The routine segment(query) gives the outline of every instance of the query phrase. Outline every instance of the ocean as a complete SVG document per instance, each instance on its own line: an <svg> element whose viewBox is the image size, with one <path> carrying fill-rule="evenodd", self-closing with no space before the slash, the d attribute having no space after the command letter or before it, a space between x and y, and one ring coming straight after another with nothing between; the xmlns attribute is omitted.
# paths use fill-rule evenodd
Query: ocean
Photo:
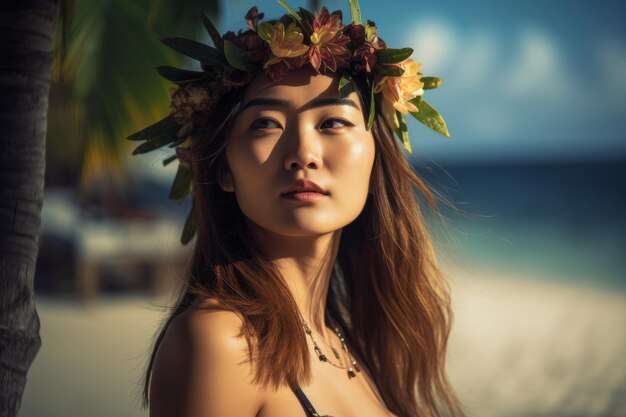
<svg viewBox="0 0 626 417"><path fill-rule="evenodd" d="M419 174L454 204L454 210L440 203L441 212L447 220L442 221L435 216L430 216L432 229L438 238L441 253L452 262L510 272L517 272L532 279L554 279L577 284L594 286L626 292L626 217L623 213L626 205L626 161L609 163L525 164L470 166L415 167Z"/></svg>

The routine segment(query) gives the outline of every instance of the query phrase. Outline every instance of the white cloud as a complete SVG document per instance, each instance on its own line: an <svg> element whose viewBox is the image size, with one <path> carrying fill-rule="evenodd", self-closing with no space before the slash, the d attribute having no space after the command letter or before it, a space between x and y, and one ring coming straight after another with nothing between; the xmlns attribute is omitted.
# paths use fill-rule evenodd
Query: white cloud
<svg viewBox="0 0 626 417"><path fill-rule="evenodd" d="M455 71L449 78L454 79L455 87L466 89L477 89L484 88L484 84L488 83L493 77L494 70L498 65L498 46L495 35L485 32L473 34L468 36L465 44L459 50L459 56L455 63Z"/></svg>
<svg viewBox="0 0 626 417"><path fill-rule="evenodd" d="M523 98L548 99L563 102L571 98L576 91L571 71L563 62L559 46L546 34L536 29L527 28L520 31L517 56L513 59L508 71L502 79L503 92L511 98Z"/></svg>
<svg viewBox="0 0 626 417"><path fill-rule="evenodd" d="M622 94L626 93L626 46L613 39L606 39L599 42L596 49L597 59L603 79L602 84L607 88Z"/></svg>
<svg viewBox="0 0 626 417"><path fill-rule="evenodd" d="M433 19L419 21L415 26L417 29L409 35L409 39L406 43L414 48L413 58L424 65L422 69L425 73L432 74L440 73L447 64L453 60L457 47L457 36L453 29L451 24Z"/></svg>

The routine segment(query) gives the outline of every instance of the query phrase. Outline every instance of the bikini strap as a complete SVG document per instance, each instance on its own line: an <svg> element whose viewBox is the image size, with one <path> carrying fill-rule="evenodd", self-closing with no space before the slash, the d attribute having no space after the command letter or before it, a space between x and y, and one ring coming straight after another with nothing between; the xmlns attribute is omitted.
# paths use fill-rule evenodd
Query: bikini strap
<svg viewBox="0 0 626 417"><path fill-rule="evenodd" d="M300 385L295 385L293 390L307 414L307 417L320 417L311 403L299 386Z"/></svg>

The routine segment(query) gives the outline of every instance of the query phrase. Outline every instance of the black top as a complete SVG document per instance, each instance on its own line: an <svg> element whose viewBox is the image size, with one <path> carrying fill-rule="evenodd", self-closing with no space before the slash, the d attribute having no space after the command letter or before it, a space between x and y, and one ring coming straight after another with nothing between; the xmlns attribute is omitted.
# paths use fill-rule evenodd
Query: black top
<svg viewBox="0 0 626 417"><path fill-rule="evenodd" d="M329 415L319 415L316 411L312 404L298 385L295 386L294 392L298 398L306 413L306 417L333 417Z"/></svg>

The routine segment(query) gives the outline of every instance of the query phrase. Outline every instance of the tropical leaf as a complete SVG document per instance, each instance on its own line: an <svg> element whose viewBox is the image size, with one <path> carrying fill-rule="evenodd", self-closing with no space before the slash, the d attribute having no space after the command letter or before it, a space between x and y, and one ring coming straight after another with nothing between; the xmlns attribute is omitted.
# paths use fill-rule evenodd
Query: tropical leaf
<svg viewBox="0 0 626 417"><path fill-rule="evenodd" d="M375 113L375 98L374 87L370 85L370 92L371 90L370 97L370 102L368 118L368 129L369 131L372 127L374 121Z"/></svg>
<svg viewBox="0 0 626 417"><path fill-rule="evenodd" d="M182 84L190 82L197 81L205 77L205 73L203 72L181 69L166 65L157 67L157 72L163 77L168 80L178 84Z"/></svg>
<svg viewBox="0 0 626 417"><path fill-rule="evenodd" d="M60 0L73 6L60 16L59 28L55 40L53 67L47 137L50 170L57 166L72 170L71 178L81 177L80 184L89 184L91 180L108 178L113 174L121 179L125 174L124 170L129 164L122 161L129 155L126 136L162 118L168 111L170 81L159 76L154 68L166 64L183 67L189 60L159 43L159 37L174 35L189 38L199 38L204 30L199 15L203 11L214 18L219 14L219 2L208 2L204 0L187 0L183 2L176 0ZM126 183L121 180L118 184L122 186ZM107 185L115 183L99 182Z"/></svg>
<svg viewBox="0 0 626 417"><path fill-rule="evenodd" d="M396 116L399 122L399 127L397 133L401 139L406 150L410 153L412 153L411 145L409 139L408 131L406 121L404 115L396 110Z"/></svg>
<svg viewBox="0 0 626 417"><path fill-rule="evenodd" d="M395 49L390 48L382 49L377 49L375 53L376 55L376 62L383 64L393 64L401 62L408 58L413 52L413 48L405 47L407 48Z"/></svg>
<svg viewBox="0 0 626 417"><path fill-rule="evenodd" d="M176 37L174 38L162 38L161 40L164 44L182 54L201 62L202 64L214 66L224 66L226 61L223 53L215 48L200 42L190 39Z"/></svg>
<svg viewBox="0 0 626 417"><path fill-rule="evenodd" d="M398 66L392 65L376 65L375 68L375 72L380 75L387 76L402 76L405 70Z"/></svg>
<svg viewBox="0 0 626 417"><path fill-rule="evenodd" d="M258 69L259 65L253 61L248 56L245 51L239 48L231 41L225 40L224 43L224 53L229 64L233 67L240 70L248 72L252 72Z"/></svg>
<svg viewBox="0 0 626 417"><path fill-rule="evenodd" d="M299 9L299 13L303 20L311 22L313 22L314 18L314 15L308 10L301 7Z"/></svg>
<svg viewBox="0 0 626 417"><path fill-rule="evenodd" d="M186 197L190 190L191 183L192 177L192 173L191 168L189 164L185 162L180 162L169 195L169 199L174 200L180 200Z"/></svg>
<svg viewBox="0 0 626 417"><path fill-rule="evenodd" d="M180 145L188 139L188 136L184 136L186 137L181 137L179 138L168 146L171 148L174 148Z"/></svg>
<svg viewBox="0 0 626 417"><path fill-rule="evenodd" d="M192 207L186 219L184 227L182 232L181 239L181 243L184 245L188 243L194 236L196 232L195 209L195 205L192 200Z"/></svg>
<svg viewBox="0 0 626 417"><path fill-rule="evenodd" d="M340 97L343 98L347 97L353 90L353 88L351 80L348 76L344 75L342 75L341 80L340 78L338 89Z"/></svg>
<svg viewBox="0 0 626 417"><path fill-rule="evenodd" d="M223 50L223 40L216 27L215 26L206 14L202 13L201 18L204 26L212 40L215 47L220 50Z"/></svg>
<svg viewBox="0 0 626 417"><path fill-rule="evenodd" d="M177 155L175 154L173 154L166 158L162 161L163 166L167 166L168 165L172 162L177 159Z"/></svg>
<svg viewBox="0 0 626 417"><path fill-rule="evenodd" d="M428 103L422 97L417 97L409 102L413 103L418 108L418 112L411 112L412 116L426 126L446 137L450 137L446 124L442 116L437 111L437 110Z"/></svg>
<svg viewBox="0 0 626 417"><path fill-rule="evenodd" d="M167 145L175 141L176 137L167 136L163 135L155 139L150 140L140 145L133 150L132 155L134 155L146 153Z"/></svg>
<svg viewBox="0 0 626 417"><path fill-rule="evenodd" d="M157 122L127 137L127 139L132 141L155 140L164 137L175 137L176 133L180 128L180 126L170 114L168 116Z"/></svg>
<svg viewBox="0 0 626 417"><path fill-rule="evenodd" d="M313 27L314 15L310 12L304 8L300 7L298 12L302 19L300 25L302 28L305 36L304 43L310 43L310 37L313 32Z"/></svg>
<svg viewBox="0 0 626 417"><path fill-rule="evenodd" d="M352 21L356 24L362 24L360 9L359 5L358 0L349 0L350 12Z"/></svg>
<svg viewBox="0 0 626 417"><path fill-rule="evenodd" d="M436 88L442 85L443 82L444 81L436 77L421 77L420 80L424 85L423 89L425 90L432 89Z"/></svg>
<svg viewBox="0 0 626 417"><path fill-rule="evenodd" d="M301 19L300 15L293 10L284 0L278 0L278 3L284 8L288 11L288 12L296 21L301 22L302 19Z"/></svg>

